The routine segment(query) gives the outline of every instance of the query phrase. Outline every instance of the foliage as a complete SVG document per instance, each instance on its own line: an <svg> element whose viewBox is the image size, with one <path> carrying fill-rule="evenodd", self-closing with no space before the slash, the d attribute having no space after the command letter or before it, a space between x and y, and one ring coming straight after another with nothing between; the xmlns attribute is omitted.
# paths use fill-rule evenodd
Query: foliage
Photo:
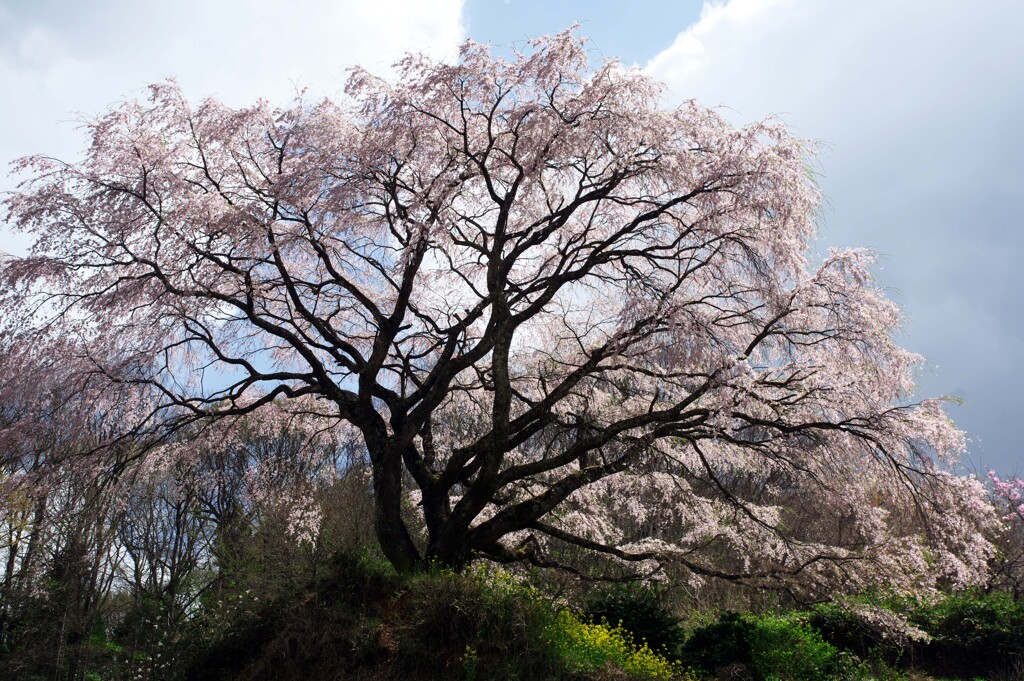
<svg viewBox="0 0 1024 681"><path fill-rule="evenodd" d="M750 620L735 612L726 612L721 614L717 620L695 629L686 641L681 651L681 657L694 667L706 674L712 674L719 668L734 664L750 667L753 661L750 643L750 631L754 625Z"/></svg>
<svg viewBox="0 0 1024 681"><path fill-rule="evenodd" d="M410 578L400 578L367 563L365 559L345 559L336 565L331 577L316 585L314 594L266 607L247 622L237 623L217 639L189 670L189 679L333 678L339 668L353 675L365 674L367 678L464 679L486 680L588 678L590 674L622 674L631 679L664 679L685 677L685 670L642 645L635 645L630 634L621 628L588 622L505 572L477 569L459 575L447 569L435 569Z"/></svg>
<svg viewBox="0 0 1024 681"><path fill-rule="evenodd" d="M888 596L872 596L815 606L808 620L833 645L852 652L862 659L885 663L895 667L923 669L939 676L989 676L1009 670L1019 669L1024 661L1024 640L1019 633L1024 630L1024 603L1006 594L989 594L968 592L924 598Z"/></svg>
<svg viewBox="0 0 1024 681"><path fill-rule="evenodd" d="M1024 659L1024 603L1005 594L979 594L966 593L951 595L936 599L908 599L895 605L906 612L909 619L931 636L932 640L914 648L915 662L925 668L948 674L960 674L987 675L1003 669L1020 666Z"/></svg>
<svg viewBox="0 0 1024 681"><path fill-rule="evenodd" d="M375 548L340 553L306 582L269 598L244 597L245 580L232 589L239 598L230 605L204 601L199 611L147 648L138 647L135 629L97 627L80 647L78 674L117 681L128 679L219 681L263 679L325 681L339 676L372 681L395 678L465 681L556 679L562 680L744 678L756 681L817 681L827 679L926 680L919 670L927 670L937 678L1011 678L1018 657L1024 604L1005 595L962 594L938 600L867 596L780 615L726 612L693 628L673 661L639 639L627 628L581 614L541 590L525 575L478 565L459 574L440 565L413 576L400 576ZM671 621L662 592L631 586L608 589L588 600L640 611L646 601L656 610L655 622ZM23 666L30 661L15 652L23 667L5 667L6 677L28 681L53 675ZM159 619L160 608L149 602L145 617Z"/></svg>
<svg viewBox="0 0 1024 681"><path fill-rule="evenodd" d="M465 669L473 668L477 678L524 679L618 671L636 679L665 679L685 676L685 670L654 651L645 643L636 643L632 634L624 628L587 620L567 608L559 606L526 582L506 572L480 567L460 575L443 568L411 579L400 601L409 614L416 613L411 628L400 629L399 655L410 672L429 672L439 667L455 669L459 666L452 661L464 641L466 647L458 659Z"/></svg>
<svg viewBox="0 0 1024 681"><path fill-rule="evenodd" d="M918 655L915 651L928 645L933 639L934 632L927 627L921 627L911 620L907 608L896 605L907 601L897 597L869 594L856 598L847 598L837 602L818 604L809 615L809 622L831 643L844 650L850 651L862 659L893 666L912 660Z"/></svg>
<svg viewBox="0 0 1024 681"><path fill-rule="evenodd" d="M655 584L626 583L593 589L585 596L584 613L594 621L610 623L629 631L634 639L647 644L651 649L674 656L685 639L685 632L678 618L667 605L665 589Z"/></svg>
<svg viewBox="0 0 1024 681"><path fill-rule="evenodd" d="M743 669L757 681L777 679L785 681L828 681L853 672L852 660L822 638L821 634L798 616L755 615L725 612L718 619L694 630L682 648L682 659L707 676L714 677L721 669Z"/></svg>
<svg viewBox="0 0 1024 681"><path fill-rule="evenodd" d="M304 587L248 610L235 613L232 619L198 623L205 635L202 645L183 671L184 678L198 681L240 679L335 678L339 670L355 670L375 663L390 654L375 624L384 614L382 608L398 590L401 582L389 567L384 569L379 559L368 553L338 555L323 575Z"/></svg>
<svg viewBox="0 0 1024 681"><path fill-rule="evenodd" d="M822 636L799 617L789 616L762 616L757 619L749 634L753 666L762 678L798 681L826 681L838 678L842 673L849 672L850 660L834 647L823 640Z"/></svg>
<svg viewBox="0 0 1024 681"><path fill-rule="evenodd" d="M398 660L406 672L427 675L440 668L452 673L466 666L466 646L473 649L477 678L541 678L556 665L544 637L553 612L550 602L528 585L503 572L486 570L479 566L460 576L446 568L437 568L407 581L397 602L406 615L396 628Z"/></svg>
<svg viewBox="0 0 1024 681"><path fill-rule="evenodd" d="M620 626L613 626L605 622L587 622L568 610L561 610L547 633L553 649L561 660L574 670L585 672L597 672L613 666L624 671L632 677L656 679L689 678L688 672L682 664L670 661L661 654L651 649L646 642L636 643L631 632Z"/></svg>

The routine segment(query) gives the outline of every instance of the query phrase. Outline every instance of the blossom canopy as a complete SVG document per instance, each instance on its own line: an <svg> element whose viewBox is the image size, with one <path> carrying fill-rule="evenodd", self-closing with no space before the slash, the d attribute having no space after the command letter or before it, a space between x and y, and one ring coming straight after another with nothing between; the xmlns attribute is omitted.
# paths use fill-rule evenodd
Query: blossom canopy
<svg viewBox="0 0 1024 681"><path fill-rule="evenodd" d="M63 386L99 409L116 408L144 452L196 423L216 428L265 409L312 413L355 432L371 461L377 535L386 556L402 571L436 560L459 567L477 556L593 572L593 555L652 574L674 569L699 578L790 579L814 588L892 583L908 587L977 581L991 549L980 533L990 512L979 483L942 472L963 449L963 438L933 399L909 406L918 357L893 342L901 314L870 278L871 254L862 250L833 251L818 264L809 259L819 198L808 164L812 148L774 120L737 128L693 101L669 110L659 105L659 84L612 61L591 70L584 42L569 32L531 42L526 52L505 60L469 41L454 64L409 55L392 83L355 69L344 100L232 109L212 99L191 105L173 83L154 85L147 103L127 102L88 124L92 147L78 165L35 156L19 163L31 176L7 202L11 224L36 236L32 254L3 265L0 315L5 361L21 365L20 379ZM110 465L100 447L89 455L99 471Z"/></svg>

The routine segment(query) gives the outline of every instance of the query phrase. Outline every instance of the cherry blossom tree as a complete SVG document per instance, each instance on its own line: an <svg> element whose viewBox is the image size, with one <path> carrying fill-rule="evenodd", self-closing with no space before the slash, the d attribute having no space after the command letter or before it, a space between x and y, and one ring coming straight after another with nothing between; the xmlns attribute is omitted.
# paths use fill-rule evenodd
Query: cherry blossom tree
<svg viewBox="0 0 1024 681"><path fill-rule="evenodd" d="M1006 505L1008 511L1004 519L1008 522L1024 522L1024 479L1013 477L1003 480L993 471L989 471L989 477L996 494Z"/></svg>
<svg viewBox="0 0 1024 681"><path fill-rule="evenodd" d="M996 505L1002 517L996 541L998 552L990 567L990 580L986 587L1008 590L1017 599L1024 597L1024 479L1015 476L1002 478L992 470L988 475L994 495Z"/></svg>
<svg viewBox="0 0 1024 681"><path fill-rule="evenodd" d="M79 164L32 156L16 166L29 179L6 201L11 225L36 237L31 254L4 264L0 310L4 353L29 358L82 397L115 407L122 429L138 442L127 459L96 448L85 456L94 471L126 470L197 426L212 427L271 408L316 414L357 434L371 462L377 536L384 554L402 572L436 561L459 567L476 557L578 569L571 556L595 553L650 574L673 565L696 577L759 579L791 574L861 586L884 580L908 587L977 581L991 549L979 530L991 513L980 483L943 473L964 442L935 399L909 405L917 356L893 342L901 315L870 277L871 254L862 250L834 251L819 261L810 255L819 197L808 167L813 149L773 120L737 128L695 102L664 109L656 81L611 61L591 70L584 42L566 31L506 60L469 41L454 64L408 56L391 82L354 69L343 100L231 109L213 99L192 105L173 82L152 86L148 103L127 102L86 125L93 144Z"/></svg>

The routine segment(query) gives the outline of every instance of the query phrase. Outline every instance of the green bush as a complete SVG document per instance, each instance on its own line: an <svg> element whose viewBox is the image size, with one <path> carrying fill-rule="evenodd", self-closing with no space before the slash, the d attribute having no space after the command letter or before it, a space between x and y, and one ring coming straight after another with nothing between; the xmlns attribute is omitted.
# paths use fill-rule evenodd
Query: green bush
<svg viewBox="0 0 1024 681"><path fill-rule="evenodd" d="M832 644L871 662L872 668L881 664L921 670L940 677L970 678L1003 674L1014 678L1024 661L1024 604L1004 594L975 594L952 594L932 599L865 596L850 604L829 603L817 606L809 616L809 622Z"/></svg>
<svg viewBox="0 0 1024 681"><path fill-rule="evenodd" d="M733 676L745 676L760 681L827 681L851 675L854 669L853 657L841 652L822 638L821 634L796 615L783 616L742 614L727 611L716 620L694 630L682 648L683 659L706 677L712 677L727 669Z"/></svg>
<svg viewBox="0 0 1024 681"><path fill-rule="evenodd" d="M584 614L596 622L605 621L613 625L618 625L631 632L635 640L644 642L653 650L676 657L685 639L685 632L678 619L667 605L665 591L656 586L628 583L592 590L584 602Z"/></svg>
<svg viewBox="0 0 1024 681"><path fill-rule="evenodd" d="M750 669L753 660L750 642L753 623L751 619L739 613L728 611L721 614L717 621L710 622L693 630L680 651L682 659L706 676L713 676L720 669L737 665Z"/></svg>
<svg viewBox="0 0 1024 681"><path fill-rule="evenodd" d="M547 639L560 662L572 672L599 672L611 668L621 670L632 678L643 679L668 679L693 678L681 663L672 661L654 651L645 643L636 644L630 632L619 626L612 626L604 622L587 622L568 610L561 610L548 628Z"/></svg>
<svg viewBox="0 0 1024 681"><path fill-rule="evenodd" d="M473 681L555 680L656 679L686 678L685 670L643 644L637 644L626 629L590 621L557 604L530 585L502 571L474 568L460 574L441 569L403 578L379 569L370 561L348 557L336 562L334 570L304 591L267 605L250 617L233 622L210 643L185 676L197 680L325 681L338 678Z"/></svg>
<svg viewBox="0 0 1024 681"><path fill-rule="evenodd" d="M437 669L444 669L445 678L471 679L475 681L520 679L604 678L618 674L631 679L662 679L685 678L685 670L642 642L636 643L633 634L622 627L592 621L556 604L532 586L502 571L476 567L462 574L441 570L411 578L399 600L405 612L403 628L396 632L399 640L398 658L405 672L414 675L438 674Z"/></svg>
<svg viewBox="0 0 1024 681"><path fill-rule="evenodd" d="M750 646L754 670L759 678L786 681L826 681L837 678L848 670L849 659L841 654L839 650L824 640L820 634L807 624L791 616L764 616L757 618L750 632Z"/></svg>
<svg viewBox="0 0 1024 681"><path fill-rule="evenodd" d="M933 641L914 647L914 662L938 675L990 675L999 671L1019 667L1024 661L1024 603L1005 594L957 594L937 600L905 600L895 606L905 608L908 618L931 636Z"/></svg>
<svg viewBox="0 0 1024 681"><path fill-rule="evenodd" d="M211 635L186 677L204 681L252 679L322 681L338 678L472 681L546 679L554 681L604 681L610 679L730 678L754 681L822 681L836 679L908 679L921 669L941 678L1014 677L1006 674L1024 657L1024 604L1004 596L959 595L933 601L869 598L818 606L809 612L778 615L727 612L695 629L680 643L678 625L658 595L638 587L606 589L587 599L590 616L572 611L527 583L501 570L474 568L458 574L448 570L434 570L404 578L365 555L336 560L332 570L304 589L251 609L243 608L233 620L219 617L198 628ZM674 647L675 659L651 643Z"/></svg>
<svg viewBox="0 0 1024 681"><path fill-rule="evenodd" d="M245 679L319 679L318 674L352 669L379 662L390 654L382 643L376 626L367 626L381 615L381 607L389 602L401 584L399 578L368 554L344 554L336 557L329 571L314 583L293 594L286 594L253 608L233 608L227 603L220 610L207 606L208 618L192 623L205 642L192 655L182 674L187 681L241 681Z"/></svg>
<svg viewBox="0 0 1024 681"><path fill-rule="evenodd" d="M841 603L831 602L816 605L808 615L808 624L822 635L825 641L864 660L870 660L876 665L894 666L909 658L909 647L911 643L907 636L887 624L889 620L904 621L903 617L875 604L866 606L880 612L889 612L890 617L884 618L866 616L864 612Z"/></svg>
<svg viewBox="0 0 1024 681"><path fill-rule="evenodd" d="M529 586L513 579L503 572L472 569L461 575L442 569L413 577L406 581L394 605L401 610L401 619L396 622L397 659L405 674L427 675L443 668L447 678L462 678L470 674L479 681L492 678L527 679L549 676L556 663L543 636L554 616L550 603Z"/></svg>

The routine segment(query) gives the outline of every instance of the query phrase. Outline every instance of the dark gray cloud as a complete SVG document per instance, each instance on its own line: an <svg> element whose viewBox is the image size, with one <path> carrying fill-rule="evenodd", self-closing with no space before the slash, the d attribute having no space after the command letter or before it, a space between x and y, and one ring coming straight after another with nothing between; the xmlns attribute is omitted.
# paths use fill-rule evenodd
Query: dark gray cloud
<svg viewBox="0 0 1024 681"><path fill-rule="evenodd" d="M705 8L701 20L677 36L675 43L648 63L648 71L670 84L670 99L696 98L707 105L729 105L731 119L747 122L769 114L779 115L799 134L825 142L820 159L820 185L828 200L823 216L821 248L836 245L868 246L883 255L877 276L908 315L902 343L930 360L920 379L921 395L955 395L966 401L949 412L971 439L967 465L1009 473L1024 468L1024 448L1018 444L1017 421L1024 406L1019 387L1024 384L1024 266L1024 221L1019 205L1024 185L1024 41L1024 3L993 0L975 2L894 0L835 3L822 0L736 0Z"/></svg>

